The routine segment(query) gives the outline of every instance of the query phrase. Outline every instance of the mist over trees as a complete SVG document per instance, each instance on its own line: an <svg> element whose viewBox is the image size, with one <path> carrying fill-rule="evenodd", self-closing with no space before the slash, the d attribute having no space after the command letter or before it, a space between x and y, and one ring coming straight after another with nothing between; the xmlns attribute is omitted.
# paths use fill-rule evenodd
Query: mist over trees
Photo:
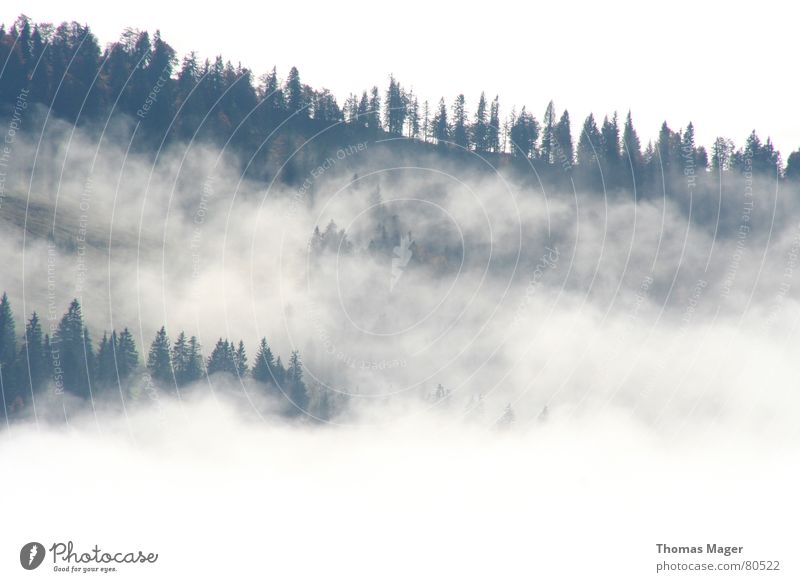
<svg viewBox="0 0 800 582"><path fill-rule="evenodd" d="M78 300L73 300L55 328L55 334L43 333L40 317L34 311L26 324L24 334L18 343L16 323L8 297L5 292L0 299L0 385L6 418L15 416L32 407L37 399L46 398L47 393L59 395L67 394L87 402L97 400L113 401L137 399L143 381L166 393L173 393L215 375L225 376L234 381L250 380L262 393L284 403L283 413L294 418L306 414L319 419L328 419L345 405L345 399L315 389L305 381L300 351L292 351L285 368L280 357L275 358L265 338L261 340L251 365L244 342L219 338L208 357L204 357L198 337L188 337L182 330L172 342L163 326L156 332L143 363L130 330L105 332L99 342L92 342Z"/></svg>
<svg viewBox="0 0 800 582"><path fill-rule="evenodd" d="M334 127L333 140L369 139L384 136L403 136L425 148L435 144L437 152L457 156L459 151L475 152L497 164L526 162L545 178L567 186L571 177L584 190L634 188L640 196L649 191L685 189L688 175L698 180L728 172L764 172L785 180L800 180L800 151L791 153L784 161L769 139L763 140L754 130L739 148L728 137L719 137L707 148L694 142L694 124L674 130L664 122L655 141L641 144L631 112L614 112L600 119L592 114L572 128L570 114L549 101L539 119L528 106L501 106L499 97L457 95L453 101L421 102L415 93L390 74L386 90L375 87L349 94L340 105L328 89L307 86L295 66L281 80L275 68L257 79L249 68L223 60L223 56L201 60L193 51L181 59L160 34L126 28L119 40L102 48L88 26L73 22L59 24L35 23L23 15L11 27L0 26L0 62L6 63L0 82L0 110L7 114L30 104L40 104L55 116L83 126L102 125L110 116L127 115L137 123L138 138L145 144L161 144L174 140L207 140L261 156L288 151L287 142ZM279 178L291 183L294 175L291 162Z"/></svg>
<svg viewBox="0 0 800 582"><path fill-rule="evenodd" d="M86 129L101 131L112 117L134 121L133 150L154 151L171 142L205 141L254 156L253 168L274 156L285 161L294 148L314 136L326 134L326 146L342 147L355 141L403 137L410 152L442 156L465 164L479 156L493 167L518 168L542 182L587 193L633 191L636 197L680 196L700 188L714 189L724 176L758 173L783 181L800 181L800 150L785 158L754 130L740 146L722 135L706 146L696 143L694 123L673 129L664 121L654 140L643 144L630 110L577 119L551 101L535 110L524 104L504 104L495 92L428 101L390 73L385 89L374 86L352 92L340 104L328 89L308 86L296 66L280 77L276 68L259 77L241 64L234 65L220 56L201 60L194 51L180 58L161 35L126 28L119 40L102 48L88 26L72 22L55 26L21 17L10 27L0 26L0 62L5 63L0 81L0 113L9 119L35 109ZM304 372L302 355L294 350L282 361L264 337L250 354L242 340L220 337L211 345L201 346L197 337L160 328L148 345L138 346L129 329L90 330L85 323L80 303L74 299L61 319L46 330L36 312L26 321L15 321L7 295L0 302L0 386L7 415L24 412L44 392L64 393L85 400L111 395L134 398L143 377L160 390L174 394L213 375L252 382L262 393L283 401L287 417L309 412L318 418L328 418L344 405L328 391L319 389ZM365 252L389 257L409 230L395 216L379 216ZM324 229L315 228L309 245L313 259L327 254L348 255L358 250L332 219ZM273 177L290 184L302 173L293 158ZM463 256L438 249L437 264L459 263ZM435 254L421 243L412 242L416 261ZM445 400L449 394L439 384L433 394L434 401ZM508 407L501 423L514 424L514 411Z"/></svg>

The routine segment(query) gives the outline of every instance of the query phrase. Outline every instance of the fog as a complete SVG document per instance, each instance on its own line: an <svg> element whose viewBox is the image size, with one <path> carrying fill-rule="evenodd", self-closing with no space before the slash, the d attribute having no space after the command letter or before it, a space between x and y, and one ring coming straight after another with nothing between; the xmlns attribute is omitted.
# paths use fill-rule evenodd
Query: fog
<svg viewBox="0 0 800 582"><path fill-rule="evenodd" d="M100 399L87 408L46 394L37 403L37 416L11 425L0 439L1 463L24 477L5 481L4 498L36 502L11 504L9 543L39 537L162 552L151 579L173 579L189 572L252 577L254 554L266 578L519 579L534 571L557 579L624 578L629 570L651 574L650 545L685 534L685 520L699 511L705 516L697 542L743 543L789 557L781 531L771 529L773 546L751 533L782 511L790 523L798 511L780 505L797 483L796 460L799 361L793 347L800 312L794 291L800 236L796 193L760 177L750 186L732 177L724 186L725 203L678 194L618 192L597 195L535 187L512 173L489 173L481 160L459 165L428 154L412 163L383 143L332 151L291 186L251 181L234 154L198 143L174 145L156 154L126 149L130 127L114 126L102 140L51 120L44 135L19 136L0 209L2 282L16 312L18 331L34 309L43 315L47 332L76 296L95 340L111 329L131 328L143 355L158 327L198 336L207 355L219 336L246 342L251 363L262 335L285 362L293 349L302 353L306 381L318 392L334 393L346 403L327 423L289 422L251 380L210 377L180 395L161 390L121 411ZM348 238L317 251L311 241L333 220ZM608 552L610 545L631 546L633 565L621 565ZM139 568L129 568L118 579L140 579ZM449 392L444 400L430 397L439 383ZM392 230L381 248L377 226ZM510 404L516 422L500 423Z"/></svg>

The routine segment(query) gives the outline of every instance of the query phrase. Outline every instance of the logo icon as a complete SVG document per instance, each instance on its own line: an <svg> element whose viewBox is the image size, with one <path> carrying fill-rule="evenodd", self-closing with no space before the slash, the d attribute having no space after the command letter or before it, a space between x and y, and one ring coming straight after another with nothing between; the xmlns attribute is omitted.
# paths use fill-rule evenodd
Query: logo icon
<svg viewBox="0 0 800 582"><path fill-rule="evenodd" d="M29 542L23 546L20 552L20 562L23 568L27 570L33 570L40 566L44 559L46 551L43 545L37 542Z"/></svg>

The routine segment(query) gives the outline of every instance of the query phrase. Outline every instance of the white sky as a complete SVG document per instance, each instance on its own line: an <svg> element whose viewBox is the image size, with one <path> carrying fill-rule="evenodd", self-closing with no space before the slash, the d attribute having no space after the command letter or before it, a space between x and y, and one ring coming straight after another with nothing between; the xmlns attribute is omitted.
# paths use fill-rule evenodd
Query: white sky
<svg viewBox="0 0 800 582"><path fill-rule="evenodd" d="M281 77L295 64L308 85L330 88L341 102L348 93L376 84L384 90L389 72L421 96L435 102L443 94L449 105L457 93L464 92L472 110L482 89L489 95L500 94L503 113L524 103L540 119L551 97L559 110L569 108L575 133L589 110L598 118L617 109L622 117L629 107L643 142L655 136L664 118L674 130L694 121L699 142L708 146L716 135L726 135L741 145L751 129L756 128L763 140L770 135L785 157L800 146L800 122L796 116L798 73L792 67L797 48L796 29L800 9L792 3L763 2L719 5L679 0L656 4L622 0L535 3L501 0L474 6L451 2L403 1L394 12L380 2L247 2L231 0L215 5L167 8L167 2L148 0L112 4L93 0L5 2L0 7L0 18L9 25L21 11L37 21L76 20L90 25L102 44L116 39L125 25L153 31L157 28L181 56L193 48L204 57L218 54L253 69L257 76L277 64Z"/></svg>

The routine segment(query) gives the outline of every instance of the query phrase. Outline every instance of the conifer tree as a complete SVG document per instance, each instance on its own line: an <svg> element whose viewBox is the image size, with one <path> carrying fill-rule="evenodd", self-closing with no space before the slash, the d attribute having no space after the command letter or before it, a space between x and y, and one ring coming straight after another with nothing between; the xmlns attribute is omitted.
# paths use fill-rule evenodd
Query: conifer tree
<svg viewBox="0 0 800 582"><path fill-rule="evenodd" d="M286 102L286 106L289 114L296 114L302 118L307 116L307 109L303 110L305 105L303 97L303 88L300 81L300 77L297 67L292 67L287 78L284 89L284 93Z"/></svg>
<svg viewBox="0 0 800 582"><path fill-rule="evenodd" d="M433 137L436 142L441 146L444 146L450 135L450 130L448 122L446 106L443 98L441 98L439 104L437 113L434 117L432 125Z"/></svg>
<svg viewBox="0 0 800 582"><path fill-rule="evenodd" d="M298 351L293 351L290 358L289 366L286 372L286 391L290 399L297 408L296 413L304 412L308 411L309 397L308 391L303 379L302 363Z"/></svg>
<svg viewBox="0 0 800 582"><path fill-rule="evenodd" d="M487 149L494 153L500 153L500 132L501 134L499 111L499 97L496 96L491 105L488 129L487 142Z"/></svg>
<svg viewBox="0 0 800 582"><path fill-rule="evenodd" d="M147 367L153 380L165 385L174 381L173 371L171 363L170 341L163 325L156 334L149 351L147 361Z"/></svg>
<svg viewBox="0 0 800 582"><path fill-rule="evenodd" d="M476 152L482 153L488 151L488 115L485 94L482 92L480 96L475 116L474 122L472 126L472 139Z"/></svg>
<svg viewBox="0 0 800 582"><path fill-rule="evenodd" d="M237 369L234 351L232 344L226 339L220 338L212 351L207 363L207 372L209 376L217 373L227 373L233 375L237 374Z"/></svg>
<svg viewBox="0 0 800 582"><path fill-rule="evenodd" d="M553 101L551 100L548 105L545 112L542 124L542 134L540 150L541 160L547 164L551 164L555 163L554 144L554 136L556 121L556 115Z"/></svg>
<svg viewBox="0 0 800 582"><path fill-rule="evenodd" d="M380 100L378 88L374 86L371 91L371 97L370 95L367 126L374 131L379 131L381 128L381 113Z"/></svg>
<svg viewBox="0 0 800 582"><path fill-rule="evenodd" d="M0 364L6 372L10 369L14 362L16 355L16 343L15 324L10 302L6 293L4 292L0 301Z"/></svg>
<svg viewBox="0 0 800 582"><path fill-rule="evenodd" d="M42 391L47 381L48 359L49 355L45 351L45 347L41 325L38 315L35 311L26 325L25 339L18 358L18 370L16 377L19 384L19 390L22 394L24 402L30 402L32 396Z"/></svg>
<svg viewBox="0 0 800 582"><path fill-rule="evenodd" d="M636 131L633 126L631 113L629 110L624 124L622 144L623 152L623 165L629 168L632 168L634 180L638 181L639 176L643 165L643 160L640 140Z"/></svg>
<svg viewBox="0 0 800 582"><path fill-rule="evenodd" d="M139 366L139 358L134 339L130 331L126 326L120 334L118 339L116 357L117 372L119 376L119 380L123 382L129 379Z"/></svg>
<svg viewBox="0 0 800 582"><path fill-rule="evenodd" d="M234 354L234 359L236 370L238 377L242 378L247 375L248 369L248 362L245 347L241 339L238 344L237 348Z"/></svg>
<svg viewBox="0 0 800 582"><path fill-rule="evenodd" d="M88 331L83 322L81 306L77 299L73 299L66 313L59 323L56 333L56 344L54 348L58 350L63 376L64 389L80 397L89 398L91 394L91 387L93 372L95 368L94 355Z"/></svg>
<svg viewBox="0 0 800 582"><path fill-rule="evenodd" d="M574 148L571 133L571 128L569 114L567 110L565 110L555 127L553 131L554 150L555 160L564 169L569 169L574 163Z"/></svg>
<svg viewBox="0 0 800 582"><path fill-rule="evenodd" d="M601 146L601 139L600 134L593 116L590 112L584 123L578 144L577 153L577 161L578 165L585 169L589 169L596 164L599 157L597 152Z"/></svg>
<svg viewBox="0 0 800 582"><path fill-rule="evenodd" d="M255 380L262 383L274 383L274 372L275 364L274 357L269 347L265 338L262 337L256 357L255 363L252 369L252 375Z"/></svg>
<svg viewBox="0 0 800 582"><path fill-rule="evenodd" d="M466 149L469 145L469 138L467 126L467 116L465 102L465 98L463 94L458 94L452 108L453 117L452 126L452 136L455 144Z"/></svg>

